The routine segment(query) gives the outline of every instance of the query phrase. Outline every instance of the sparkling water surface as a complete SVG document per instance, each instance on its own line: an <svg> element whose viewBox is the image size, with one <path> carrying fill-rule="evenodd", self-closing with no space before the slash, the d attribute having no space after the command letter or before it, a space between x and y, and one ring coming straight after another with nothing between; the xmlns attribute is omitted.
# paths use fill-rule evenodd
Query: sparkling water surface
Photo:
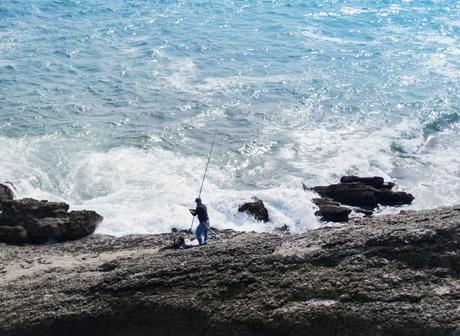
<svg viewBox="0 0 460 336"><path fill-rule="evenodd" d="M98 232L116 234L165 232L174 227L189 227L191 218L187 210L197 195L214 131L217 139L203 194L214 226L244 230L269 230L287 223L297 233L318 226L310 194L302 191L301 182L312 185L336 182L343 174L380 175L397 183L400 189L414 193L416 200L409 208L418 209L460 203L460 2L455 0L353 1L251 1L29 0L1 0L0 5L0 136L2 152L0 180L13 182L19 197L33 197L67 201L75 209L94 209L106 217ZM263 225L236 211L239 204L255 194L266 202L273 222Z"/></svg>

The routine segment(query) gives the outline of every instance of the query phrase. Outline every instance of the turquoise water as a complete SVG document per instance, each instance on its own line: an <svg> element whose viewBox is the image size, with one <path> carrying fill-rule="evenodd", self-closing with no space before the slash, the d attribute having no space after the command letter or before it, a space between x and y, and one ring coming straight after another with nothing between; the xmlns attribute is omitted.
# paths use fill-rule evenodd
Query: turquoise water
<svg viewBox="0 0 460 336"><path fill-rule="evenodd" d="M187 211L197 193L214 131L218 137L203 194L215 226L251 230L268 230L286 223L298 232L318 226L309 194L301 191L301 182L311 185L336 182L342 174L383 175L417 197L411 208L427 208L460 202L460 159L458 153L460 129L460 3L454 0L414 1L225 1L55 0L18 1L4 0L0 2L0 138L2 145L0 180L14 182L18 195L68 201L74 209L93 208L106 217L98 231L113 234L164 232L174 226L189 227L190 219ZM265 200L274 221L264 226L236 212L237 205L255 194Z"/></svg>

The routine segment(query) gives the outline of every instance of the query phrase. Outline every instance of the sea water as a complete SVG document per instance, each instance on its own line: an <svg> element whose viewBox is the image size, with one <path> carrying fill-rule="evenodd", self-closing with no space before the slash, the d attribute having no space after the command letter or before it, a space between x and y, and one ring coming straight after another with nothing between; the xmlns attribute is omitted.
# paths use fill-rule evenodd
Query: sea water
<svg viewBox="0 0 460 336"><path fill-rule="evenodd" d="M311 194L302 190L301 181L310 186L337 182L342 174L381 175L416 196L412 210L460 203L460 3L456 0L371 0L247 1L39 0L0 0L0 180L13 182L18 197L31 197L69 202L73 209L94 209L106 217L97 232L115 234L167 232L173 227L188 228L192 219L188 211L198 193L214 132L216 141L202 195L209 209L212 224L219 228L265 231L287 224L298 233L318 226ZM253 196L263 199L273 220L265 225L237 212L238 205Z"/></svg>

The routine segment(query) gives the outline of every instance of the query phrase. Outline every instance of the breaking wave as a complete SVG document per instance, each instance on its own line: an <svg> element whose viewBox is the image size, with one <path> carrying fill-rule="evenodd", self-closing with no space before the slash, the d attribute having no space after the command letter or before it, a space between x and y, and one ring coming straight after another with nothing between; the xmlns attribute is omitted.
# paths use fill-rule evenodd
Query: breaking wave
<svg viewBox="0 0 460 336"><path fill-rule="evenodd" d="M0 180L13 182L18 196L67 201L73 209L95 209L106 217L98 232L116 234L168 232L172 227L187 228L191 220L187 208L191 207L199 188L213 133L217 131L217 142L203 196L209 207L212 224L220 228L267 231L286 224L297 233L319 226L310 194L302 191L301 182L311 185L335 183L344 174L380 175L415 195L415 202L407 208L420 209L460 202L460 159L458 153L460 98L459 28L460 6L453 0L438 2L402 1L395 3L368 1L359 2L295 1L251 2L241 6L229 0L173 2L43 0L32 3L6 0L0 3L0 135L2 150ZM264 200L273 220L265 225L237 212L238 205L255 195Z"/></svg>

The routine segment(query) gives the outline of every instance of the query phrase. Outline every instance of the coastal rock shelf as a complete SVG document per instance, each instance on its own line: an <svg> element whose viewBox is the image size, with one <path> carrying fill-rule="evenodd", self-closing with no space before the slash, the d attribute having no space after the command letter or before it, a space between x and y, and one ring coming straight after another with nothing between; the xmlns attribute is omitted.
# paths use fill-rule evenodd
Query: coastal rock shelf
<svg viewBox="0 0 460 336"><path fill-rule="evenodd" d="M347 225L313 230L301 235L254 233L219 232L223 241L211 241L210 245L184 250L164 249L176 235L170 234L115 238L107 236L93 235L76 241L50 245L13 246L0 244L0 336L107 335L115 336L205 335L222 336L233 335L315 335L319 336L426 335L460 335L460 206L426 211L406 211L401 214L351 220Z"/></svg>

